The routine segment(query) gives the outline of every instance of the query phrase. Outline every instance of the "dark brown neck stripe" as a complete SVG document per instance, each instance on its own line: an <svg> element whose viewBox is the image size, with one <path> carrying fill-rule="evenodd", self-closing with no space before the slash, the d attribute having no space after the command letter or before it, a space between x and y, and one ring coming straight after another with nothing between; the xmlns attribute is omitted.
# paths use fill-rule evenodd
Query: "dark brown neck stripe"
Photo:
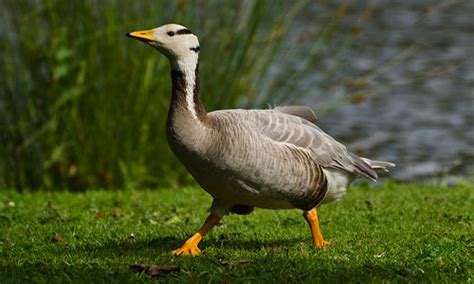
<svg viewBox="0 0 474 284"><path fill-rule="evenodd" d="M170 110L174 112L179 110L180 111L187 111L186 92L186 87L188 83L190 84L191 82L187 82L187 78L183 72L179 70L172 70L171 74L172 80L172 99L171 106ZM199 63L195 70L195 79L193 93L193 97L194 109L199 120L203 121L203 122L207 120L207 113L201 100L200 95Z"/></svg>

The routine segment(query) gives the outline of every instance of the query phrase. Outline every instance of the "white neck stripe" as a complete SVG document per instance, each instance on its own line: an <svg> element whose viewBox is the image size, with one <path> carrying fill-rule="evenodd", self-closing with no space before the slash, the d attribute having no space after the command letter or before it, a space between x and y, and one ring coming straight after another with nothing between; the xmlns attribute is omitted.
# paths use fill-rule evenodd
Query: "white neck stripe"
<svg viewBox="0 0 474 284"><path fill-rule="evenodd" d="M196 53L195 56L188 56L185 58L176 62L175 68L183 72L185 79L185 89L186 107L193 119L198 120L198 119L195 107L194 98L194 91L196 83L196 71L198 59L198 55Z"/></svg>
<svg viewBox="0 0 474 284"><path fill-rule="evenodd" d="M197 119L197 116L195 108L194 97L194 88L196 83L195 80L195 71L191 71L193 72L185 72L186 84L186 90L185 88L186 95L187 110L192 114L193 119Z"/></svg>

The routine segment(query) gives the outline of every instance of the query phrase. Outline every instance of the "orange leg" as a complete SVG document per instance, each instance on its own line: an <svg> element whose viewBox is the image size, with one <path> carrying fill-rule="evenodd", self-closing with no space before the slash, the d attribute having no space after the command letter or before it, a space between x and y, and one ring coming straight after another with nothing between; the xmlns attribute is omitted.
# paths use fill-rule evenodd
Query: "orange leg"
<svg viewBox="0 0 474 284"><path fill-rule="evenodd" d="M180 255L189 255L194 256L200 253L200 249L198 248L198 244L207 233L215 226L219 223L220 219L218 216L211 213L207 218L204 224L198 232L191 237L179 248L171 252L172 254L177 256Z"/></svg>
<svg viewBox="0 0 474 284"><path fill-rule="evenodd" d="M316 209L313 208L312 210L306 212L305 211L303 215L309 226L311 231L313 241L313 245L317 247L318 248L323 248L329 245L329 242L324 240L320 230L320 228L317 214Z"/></svg>

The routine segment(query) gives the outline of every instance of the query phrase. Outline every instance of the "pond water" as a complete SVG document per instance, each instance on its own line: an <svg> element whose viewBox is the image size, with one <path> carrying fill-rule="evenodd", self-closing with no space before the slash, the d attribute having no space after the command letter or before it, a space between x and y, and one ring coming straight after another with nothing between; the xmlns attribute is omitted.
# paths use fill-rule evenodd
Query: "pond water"
<svg viewBox="0 0 474 284"><path fill-rule="evenodd" d="M397 162L397 167L391 175L401 180L444 175L473 174L474 167L474 1L420 1L400 0L396 1L371 1L377 4L351 45L351 49L343 55L346 67L338 76L359 79L369 74L365 88L369 90L366 98L357 103L344 103L325 111L323 106L339 96L351 95L341 84L319 89L305 103L313 106L319 113L319 125L332 135L345 143L352 151L371 158ZM347 24L353 23L367 5L353 7L349 14Z"/></svg>

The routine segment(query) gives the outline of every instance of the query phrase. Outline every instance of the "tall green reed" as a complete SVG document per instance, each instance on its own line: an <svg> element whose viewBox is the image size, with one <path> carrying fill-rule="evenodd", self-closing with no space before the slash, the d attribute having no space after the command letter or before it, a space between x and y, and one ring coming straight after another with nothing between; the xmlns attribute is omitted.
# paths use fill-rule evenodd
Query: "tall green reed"
<svg viewBox="0 0 474 284"><path fill-rule="evenodd" d="M290 39L288 31L303 9L308 5L307 1L286 2L270 1L121 1L117 0L99 1L9 1L0 3L2 13L0 35L1 61L0 136L2 144L0 156L0 186L22 188L58 188L81 189L91 187L124 187L129 188L162 185L175 186L189 181L189 177L168 149L164 130L170 91L169 65L164 57L124 36L126 32L172 22L183 24L199 35L201 46L202 95L208 110L238 107L266 107L268 103L278 103L302 99L294 91L294 85L311 70L307 67L291 75L288 82L286 72L271 75L276 63L288 50L297 48L298 42ZM321 46L331 41L329 34L337 23L337 14L331 16L335 21L310 36L311 51L306 65L316 64ZM286 92L276 96L280 89Z"/></svg>

